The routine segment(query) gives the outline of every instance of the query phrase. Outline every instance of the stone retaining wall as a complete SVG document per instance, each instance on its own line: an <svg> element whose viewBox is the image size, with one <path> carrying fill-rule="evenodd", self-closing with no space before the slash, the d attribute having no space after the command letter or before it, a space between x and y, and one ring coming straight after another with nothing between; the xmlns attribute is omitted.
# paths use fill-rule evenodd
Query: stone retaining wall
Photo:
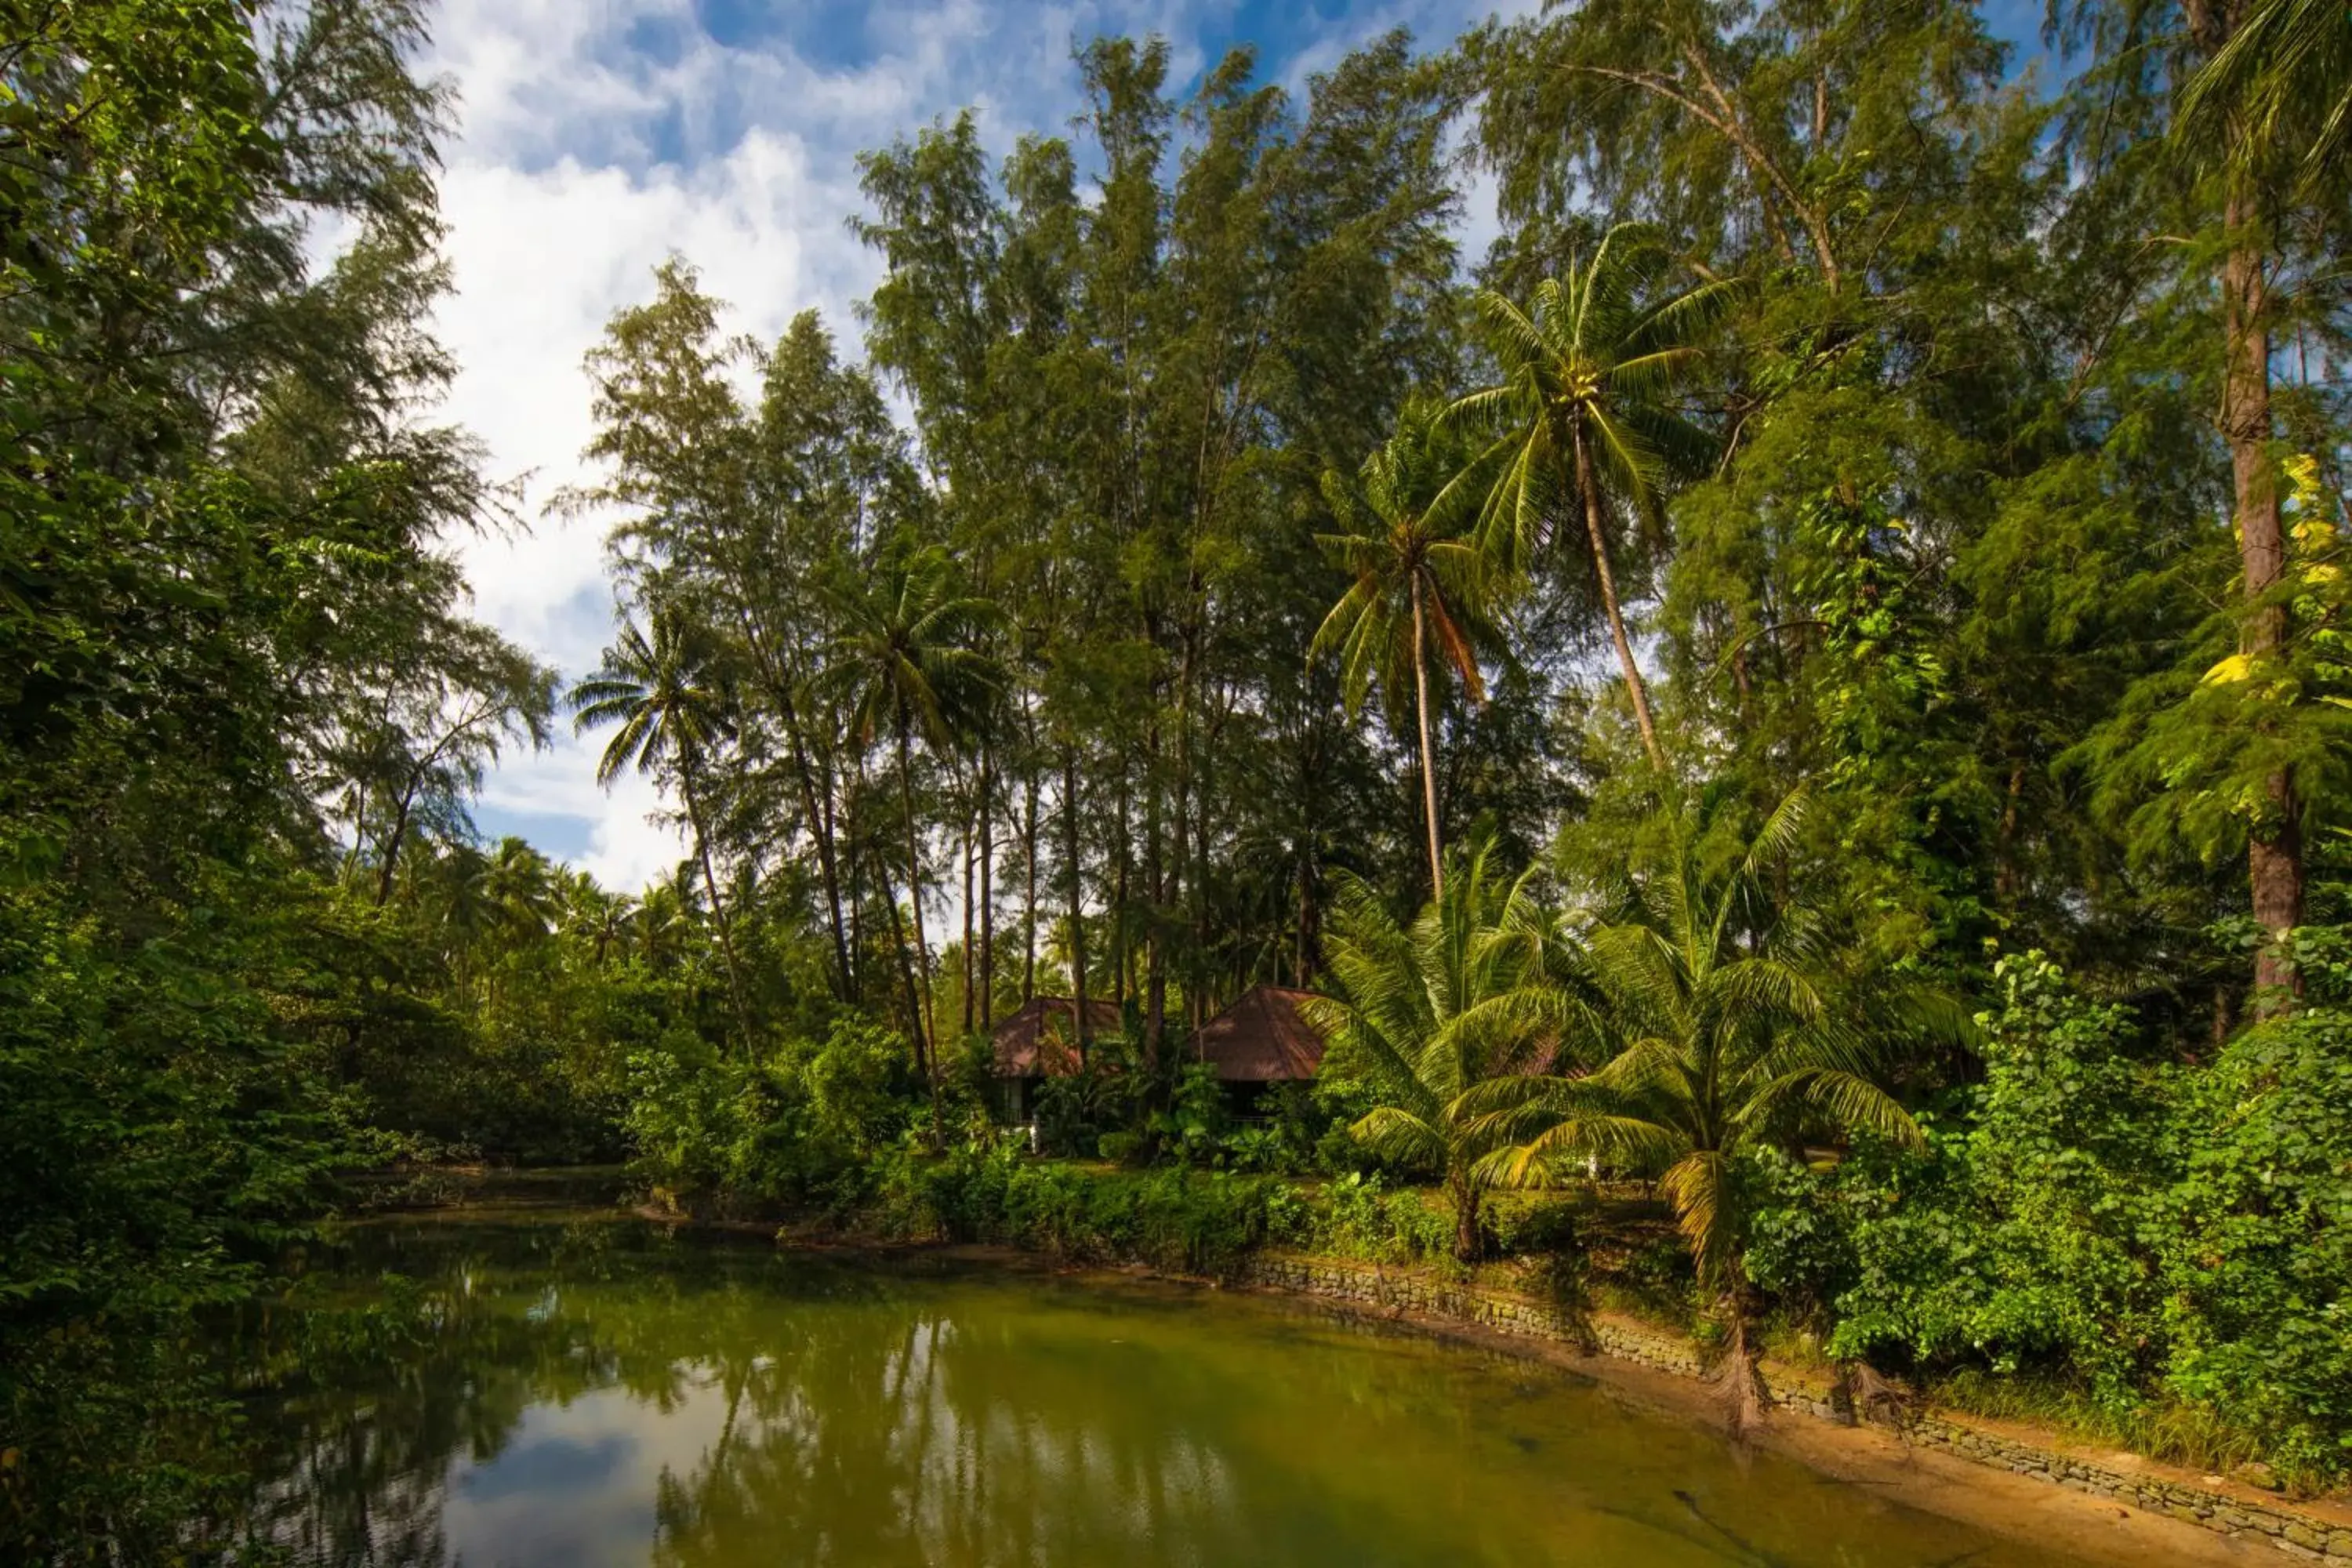
<svg viewBox="0 0 2352 1568"><path fill-rule="evenodd" d="M1703 1368L1697 1349L1685 1339L1620 1320L1604 1319L1588 1323L1541 1302L1370 1266L1291 1256L1258 1254L1244 1262L1234 1282L1396 1313L1467 1324L1500 1333L1565 1343L1675 1375L1696 1376ZM1908 1423L1906 1439L1980 1464L2012 1471L2190 1522L2229 1537L2264 1537L2288 1554L2352 1561L2352 1530L2273 1502L2258 1503L2146 1474L2126 1473L1979 1429L1946 1415L1931 1415ZM1845 1403L1832 1391L1792 1385L1773 1391L1777 1407L1824 1419L1851 1421Z"/></svg>

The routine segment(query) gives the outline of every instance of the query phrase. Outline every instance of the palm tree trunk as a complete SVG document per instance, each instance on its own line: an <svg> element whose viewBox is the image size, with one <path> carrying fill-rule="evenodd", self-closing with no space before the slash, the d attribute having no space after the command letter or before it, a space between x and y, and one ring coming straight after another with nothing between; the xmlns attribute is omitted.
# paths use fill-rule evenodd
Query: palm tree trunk
<svg viewBox="0 0 2352 1568"><path fill-rule="evenodd" d="M992 751L984 745L980 755L980 877L979 1024L984 1033L992 1028L993 1020L994 940L993 879L994 861L993 811L994 783Z"/></svg>
<svg viewBox="0 0 2352 1568"><path fill-rule="evenodd" d="M919 1021L935 1111L939 1091L935 1024L933 1015L931 972L923 921L919 841L911 793L911 750L908 722L901 716L896 739L901 801L909 868L909 901L919 986L920 1016Z"/></svg>
<svg viewBox="0 0 2352 1568"><path fill-rule="evenodd" d="M1667 767L1649 705L1646 689L1626 632L1614 582L1595 478L1581 421L1572 422L1572 437L1578 484L1582 498L1590 543L1606 615L1645 749L1654 765L1663 772Z"/></svg>
<svg viewBox="0 0 2352 1568"><path fill-rule="evenodd" d="M1736 1281L1723 1297L1722 1305L1727 1320L1727 1338L1723 1363L1717 1373L1729 1422L1735 1436L1746 1436L1762 1426L1771 1400L1762 1374L1760 1349L1755 1342L1753 1316L1745 1289Z"/></svg>
<svg viewBox="0 0 2352 1568"><path fill-rule="evenodd" d="M1443 872L1434 779L1433 760L1424 652L1424 622L1422 583L1417 574L1412 580L1412 647L1418 722L1421 769L1428 857L1432 879L1433 900L1443 900Z"/></svg>
<svg viewBox="0 0 2352 1568"><path fill-rule="evenodd" d="M1090 1035L1078 813L1078 775L1076 743L1067 743L1063 750L1063 809L1067 874L1075 1033L1078 1043L1081 1067L1090 1059Z"/></svg>
<svg viewBox="0 0 2352 1568"><path fill-rule="evenodd" d="M1475 1262L1481 1251L1479 1189L1466 1176L1457 1172L1449 1184L1455 1214L1454 1256L1459 1262Z"/></svg>
<svg viewBox="0 0 2352 1568"><path fill-rule="evenodd" d="M918 1073L929 1081L932 1070L921 1024L921 1005L905 921L898 902L887 856L877 844L862 854L856 851L856 839L852 837L853 919L863 902L859 889L865 865L869 857L880 883L878 895L889 914L891 941L897 956L908 1010L908 1030L915 1047ZM864 809L869 792L862 753L854 760L852 824Z"/></svg>
<svg viewBox="0 0 2352 1568"><path fill-rule="evenodd" d="M741 1044L748 1055L751 1046L752 1029L731 931L731 923L716 883L712 862L709 851L709 840L691 763L681 757L681 792L685 796L695 841L695 853L704 879L719 935Z"/></svg>

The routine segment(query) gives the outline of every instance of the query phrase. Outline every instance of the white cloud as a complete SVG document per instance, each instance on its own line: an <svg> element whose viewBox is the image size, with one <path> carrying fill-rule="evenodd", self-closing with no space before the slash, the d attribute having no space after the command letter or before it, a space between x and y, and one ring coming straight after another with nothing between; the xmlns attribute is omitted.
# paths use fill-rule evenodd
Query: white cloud
<svg viewBox="0 0 2352 1568"><path fill-rule="evenodd" d="M731 327L772 338L800 309L819 307L844 341L855 338L850 309L879 276L875 259L845 229L860 205L855 155L970 103L981 107L985 140L1003 148L1023 131L1062 131L1078 106L1071 41L1102 32L1165 32L1180 82L1202 66L1203 33L1231 30L1230 0L1062 5L878 0L860 19L821 6L816 25L883 45L849 68L816 65L782 39L728 48L702 29L692 0L445 0L426 68L452 79L461 99L462 133L449 149L441 188L456 291L438 310L437 327L462 368L444 412L486 439L497 475L523 479L527 533L467 542L464 552L481 615L572 677L593 666L610 629L611 598L601 546L605 520L541 516L551 496L586 477L578 456L590 430L582 359L614 310L647 296L651 268L673 253L694 261L709 290L733 306ZM543 838L610 882L632 887L672 866L684 848L675 830L645 820L658 802L642 779L605 795L593 784L593 742L568 738L546 752L509 758L493 773L483 801L485 825ZM1460 23L1444 0L1411 0L1339 27L1269 69L1286 79L1333 61L1343 45L1403 19L1440 38Z"/></svg>

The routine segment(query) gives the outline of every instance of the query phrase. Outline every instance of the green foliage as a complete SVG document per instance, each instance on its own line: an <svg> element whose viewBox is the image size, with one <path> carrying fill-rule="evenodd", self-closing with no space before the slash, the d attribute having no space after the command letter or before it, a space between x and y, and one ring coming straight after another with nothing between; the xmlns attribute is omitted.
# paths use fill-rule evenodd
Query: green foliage
<svg viewBox="0 0 2352 1568"><path fill-rule="evenodd" d="M472 441L428 415L456 369L422 328L446 283L431 179L448 103L420 79L417 0L79 0L0 14L0 1555L29 1561L154 1557L234 1488L238 1440L194 1321L244 1297L352 1167L426 1157L617 1158L689 1209L790 1212L1217 1273L1269 1242L1402 1261L1533 1253L1569 1298L1603 1288L1778 1312L1987 1407L2045 1399L2183 1452L2262 1451L2312 1479L2346 1472L2352 994L2328 869L2352 766L2346 269L2342 5L2076 6L2040 80L1960 2L1557 6L1428 58L1391 32L1290 90L1234 50L1173 95L1169 44L1101 38L1079 53L1084 115L997 158L968 113L863 157L857 232L884 270L849 351L810 312L760 345L674 260L587 357L597 483L557 505L609 510L622 616L573 712L683 808L692 858L627 893L475 832L473 795L503 753L549 738L557 677L469 615L453 538L509 521ZM1247 1123L1171 1044L1191 1019L1267 977L1327 992L1328 1079ZM1133 1167L1107 1173L1024 1158L986 1119L991 1023L1055 991L1127 1015L1036 1107L1045 1150ZM1585 1186L1602 1163L1672 1202L1685 1249L1595 1240L1571 1204L1496 1196L1503 1181ZM1460 145L1498 183L1505 226L1475 279L1456 268ZM1954 1028L1948 994L1990 1000L1981 1070Z"/></svg>
<svg viewBox="0 0 2352 1568"><path fill-rule="evenodd" d="M1207 1275L1229 1274L1246 1252L1281 1236L1298 1212L1284 1185L1274 1179L1167 1169L1149 1173L1105 1172L1054 1162L1037 1162L1002 1146L992 1149L968 1149L936 1157L902 1150L880 1166L876 1216L888 1232L911 1237L1009 1243L1079 1262L1139 1261L1164 1269Z"/></svg>
<svg viewBox="0 0 2352 1568"><path fill-rule="evenodd" d="M844 1017L821 1040L785 1041L754 1063L713 1058L700 1039L684 1035L630 1058L630 1097L625 1122L636 1153L632 1172L677 1202L698 1207L732 1205L843 1211L861 1201L874 1179L870 1165L909 1126L912 1061L902 1037L877 1025Z"/></svg>
<svg viewBox="0 0 2352 1568"><path fill-rule="evenodd" d="M1411 1187L1391 1190L1379 1175L1363 1176L1351 1173L1326 1184L1308 1210L1309 1223L1301 1238L1315 1250L1378 1262L1419 1263L1455 1261L1456 1226L1454 1215L1428 1203L1421 1192Z"/></svg>
<svg viewBox="0 0 2352 1568"><path fill-rule="evenodd" d="M2334 1479L2352 1469L2352 973L2343 931L2304 932L2297 952L2325 1005L2251 1030L2231 1042L2210 1071L2195 1075L2178 1121L2186 1149L2185 1165L2161 1197L2164 1276L2171 1289L2161 1319L2168 1347L2162 1377L2169 1394L2215 1411L2228 1425L2257 1436L2277 1461L2302 1473Z"/></svg>
<svg viewBox="0 0 2352 1568"><path fill-rule="evenodd" d="M1347 885L1328 950L1335 996L1309 1002L1307 1015L1329 1038L1327 1071L1362 1085L1370 1106L1349 1131L1383 1161L1423 1163L1438 1171L1456 1212L1458 1258L1466 1262L1479 1250L1478 1205L1488 1182L1478 1164L1494 1148L1485 1096L1512 1079L1534 1082L1559 1011L1546 967L1551 947L1548 916L1535 900L1528 875L1506 882L1484 843L1456 862L1453 878L1408 926L1400 924L1367 886Z"/></svg>
<svg viewBox="0 0 2352 1568"><path fill-rule="evenodd" d="M1867 971L1853 953L1842 952L1801 902L1774 900L1768 887L1799 833L1806 800L1792 795L1755 829L1722 845L1717 799L1660 814L1622 888L1604 887L1573 928L1566 1038L1602 1060L1590 1075L1499 1080L1484 1088L1475 1109L1491 1147L1483 1163L1491 1178L1517 1185L1547 1184L1598 1163L1654 1178L1672 1205L1703 1287L1727 1291L1738 1310L1737 1276L1746 1225L1738 1164L1752 1147L1820 1132L1865 1131L1905 1142L1917 1138L1911 1118L1878 1081L1894 1047L1949 1022L1945 1000Z"/></svg>
<svg viewBox="0 0 2352 1568"><path fill-rule="evenodd" d="M2244 1032L2207 1068L2146 1058L2128 1011L2084 999L2043 957L2032 954L2000 961L2003 1005L1988 1018L1986 1079L1950 1117L1931 1126L1924 1152L1864 1142L1829 1173L1804 1173L1775 1156L1758 1156L1748 1269L1758 1284L1835 1319L1830 1351L1948 1380L1972 1370L2069 1390L2095 1421L2124 1434L2198 1420L2247 1436L2280 1468L2323 1482L2352 1462L2352 1426L2343 1400L2352 1261L2341 1243L2347 1171L2345 1016L2331 1005ZM2334 932L2305 933L2331 986L2338 982Z"/></svg>

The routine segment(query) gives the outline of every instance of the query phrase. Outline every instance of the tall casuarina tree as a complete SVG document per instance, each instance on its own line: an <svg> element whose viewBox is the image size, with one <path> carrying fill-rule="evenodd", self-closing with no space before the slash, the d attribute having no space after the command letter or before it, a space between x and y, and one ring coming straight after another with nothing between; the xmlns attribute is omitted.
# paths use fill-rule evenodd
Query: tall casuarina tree
<svg viewBox="0 0 2352 1568"><path fill-rule="evenodd" d="M2352 9L2334 0L2222 0L2184 6L2189 45L2203 61L2181 98L2170 141L2189 163L2218 174L2223 233L2219 276L2224 344L2219 430L2229 449L2232 476L2232 521L2241 557L2246 610L2237 673L2252 689L2279 690L2270 672L2288 653L2294 633L2288 542L2274 442L2272 354L2279 303L2275 278L2284 221L2299 197L2340 204L2345 197L2344 154L2352 145ZM2274 1012L2301 989L2291 956L2278 939L2304 921L2305 896L2304 817L2309 803L2290 767L2275 764L2263 778L2248 839L2251 912L2269 940L2256 952L2256 1009Z"/></svg>

